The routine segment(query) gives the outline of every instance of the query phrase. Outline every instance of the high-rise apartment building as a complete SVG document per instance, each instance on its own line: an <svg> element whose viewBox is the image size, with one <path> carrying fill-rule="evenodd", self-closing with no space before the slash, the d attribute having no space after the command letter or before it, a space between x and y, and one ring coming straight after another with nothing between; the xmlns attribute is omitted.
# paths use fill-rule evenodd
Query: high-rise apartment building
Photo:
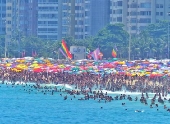
<svg viewBox="0 0 170 124"><path fill-rule="evenodd" d="M137 34L142 30L146 28L146 26L147 26L152 23L157 23L161 20L170 20L170 15L169 17L168 12L170 12L170 0L110 0L110 22L111 24L118 23L123 23L125 26L126 30L132 34Z"/></svg>
<svg viewBox="0 0 170 124"><path fill-rule="evenodd" d="M63 0L62 3L62 11L61 15L62 19L61 30L62 28L61 33L62 37L71 36L75 38L76 39L84 39L87 32L87 30L85 34L85 20L87 11L85 7L85 4L88 3L84 0Z"/></svg>
<svg viewBox="0 0 170 124"><path fill-rule="evenodd" d="M158 21L163 20L169 20L170 16L166 13L170 12L170 0L0 0L0 17L0 34L6 34L6 41L10 43L12 38L19 34L27 36L38 36L39 38L53 40L59 40L67 36L71 36L77 39L84 39L90 36L96 35L98 31L108 24L121 23L125 24L125 29L132 34L138 34L141 30L145 29L148 24L160 22Z"/></svg>
<svg viewBox="0 0 170 124"><path fill-rule="evenodd" d="M87 21L90 22L89 20L90 18L90 8L85 8L87 7L91 7L88 5L89 6L85 5L90 3L90 1L88 0L89 1L85 0L56 0L52 1L50 0L42 1L44 0L39 0L38 3L38 29L37 33L40 38L52 40L61 39L64 37L71 36L75 38L76 39L83 39L88 35L90 34L90 30L89 29L90 23L86 23ZM53 23L53 25L49 26L49 23ZM55 15L54 17L52 16Z"/></svg>
<svg viewBox="0 0 170 124"><path fill-rule="evenodd" d="M5 20L6 16L6 0L0 0L0 35L4 35L5 33L5 24L6 20L5 22L6 18Z"/></svg>
<svg viewBox="0 0 170 124"><path fill-rule="evenodd" d="M109 10L110 5L110 1L108 0L89 0L90 4L91 2L90 7L90 19L91 25L90 23L91 30L90 35L96 35L100 29L101 30L104 27L109 24L109 14L110 10L109 12L110 8Z"/></svg>
<svg viewBox="0 0 170 124"><path fill-rule="evenodd" d="M11 41L12 43L12 39L14 39L19 42L18 43L19 45L20 36L36 36L37 34L36 29L37 31L37 1L33 0L6 0L6 11L5 24L6 28L5 45L6 47L5 51L8 51L8 44L9 46Z"/></svg>
<svg viewBox="0 0 170 124"><path fill-rule="evenodd" d="M15 33L20 33L20 35L29 36L36 36L37 24L37 2L33 0L7 0L6 3L6 32L9 38L17 34Z"/></svg>
<svg viewBox="0 0 170 124"><path fill-rule="evenodd" d="M39 38L51 40L59 40L63 38L63 37L70 36L74 37L76 39L84 39L95 34L106 25L109 23L109 0L98 0L96 3L96 0L7 0L6 5L6 42L10 42L12 38L19 34L21 34L25 36L38 36Z"/></svg>
<svg viewBox="0 0 170 124"><path fill-rule="evenodd" d="M58 0L38 0L38 17L37 22L38 20L37 29L37 35L39 38L46 39L54 40L58 39L58 29L59 31L58 27L60 18L59 15L59 5Z"/></svg>
<svg viewBox="0 0 170 124"><path fill-rule="evenodd" d="M62 0L64 1L60 1L59 4L60 8L59 6L59 14L60 18L58 28L59 26L59 38L57 39L60 39L64 37L70 36L75 37L75 0Z"/></svg>
<svg viewBox="0 0 170 124"><path fill-rule="evenodd" d="M62 3L63 7L62 8L62 29L62 34L63 38L64 36L72 34L71 36L72 36L76 39L84 39L90 36L95 35L96 35L98 31L108 24L109 24L109 0L97 0L99 1L93 0L63 0Z"/></svg>

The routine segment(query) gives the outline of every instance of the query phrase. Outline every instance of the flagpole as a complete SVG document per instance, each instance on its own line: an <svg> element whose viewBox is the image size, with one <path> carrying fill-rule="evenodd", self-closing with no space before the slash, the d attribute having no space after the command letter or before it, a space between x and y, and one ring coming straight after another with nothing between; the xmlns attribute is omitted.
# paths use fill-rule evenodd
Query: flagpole
<svg viewBox="0 0 170 124"><path fill-rule="evenodd" d="M58 50L58 61L59 59L59 48Z"/></svg>
<svg viewBox="0 0 170 124"><path fill-rule="evenodd" d="M32 50L32 54L31 52L33 58L33 48Z"/></svg>

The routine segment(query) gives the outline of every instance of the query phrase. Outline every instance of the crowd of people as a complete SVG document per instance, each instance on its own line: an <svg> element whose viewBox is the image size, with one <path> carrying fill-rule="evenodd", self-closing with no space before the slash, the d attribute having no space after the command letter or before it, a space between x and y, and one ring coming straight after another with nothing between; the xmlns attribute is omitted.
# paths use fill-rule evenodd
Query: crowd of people
<svg viewBox="0 0 170 124"><path fill-rule="evenodd" d="M126 90L132 92L143 92L143 93L147 92L156 93L160 93L164 96L166 96L170 91L170 78L168 77L165 78L161 77L157 77L151 78L144 75L145 76L138 76L137 74L134 76L128 76L124 74L125 75L112 73L108 74L104 73L100 74L96 74L88 72L86 72L79 74L75 74L69 73L66 71L54 73L55 72L41 72L39 73L31 71L26 70L19 72L15 72L10 69L0 69L0 78L2 82L7 81L13 83L17 82L22 82L26 83L33 82L37 84L69 84L75 86L75 89L85 90L86 89L95 89L104 90L117 91Z"/></svg>
<svg viewBox="0 0 170 124"><path fill-rule="evenodd" d="M170 101L167 97L170 92L170 77L165 75L161 76L153 76L155 77L145 75L141 75L137 74L129 75L126 73L118 73L112 72L108 73L109 67L106 72L103 68L102 73L94 73L94 71L89 71L87 70L81 73L70 73L64 70L56 72L50 71L46 71L36 72L32 70L26 69L17 72L12 69L14 68L0 68L0 79L3 85L9 83L13 85L20 84L29 87L29 89L24 88L25 91L31 92L33 88L39 90L45 94L48 92L53 95L56 92L60 92L60 95L64 97L64 101L68 99L68 95L75 96L72 98L76 98L76 95L83 95L83 97L77 99L80 100L86 100L93 99L98 101L99 103L103 101L106 103L115 100L122 100L126 99L130 101L134 100L135 101L139 101L143 104L147 105L149 96L148 93L153 93L155 94L151 101L150 108L154 107L158 108L158 102L159 103L164 104L164 100L170 102ZM134 92L138 92L142 94L140 98L133 98L129 95L125 94L121 94L114 97L106 92L104 94L103 90L108 91L116 92L117 91ZM54 86L61 84L65 85L68 84L74 88L69 90L68 89L63 91L67 94L62 94L63 89L55 87L51 88L44 86L42 88L42 84L54 84ZM163 108L170 112L170 110L165 104ZM33 83L36 84L30 87L29 83ZM157 104L155 99L159 99ZM65 64L71 64L71 61ZM87 64L83 64L83 66L88 66ZM136 112L141 112L140 110L136 110ZM122 103L123 107L126 103ZM56 64L62 64L61 63ZM137 65L132 65L135 66Z"/></svg>

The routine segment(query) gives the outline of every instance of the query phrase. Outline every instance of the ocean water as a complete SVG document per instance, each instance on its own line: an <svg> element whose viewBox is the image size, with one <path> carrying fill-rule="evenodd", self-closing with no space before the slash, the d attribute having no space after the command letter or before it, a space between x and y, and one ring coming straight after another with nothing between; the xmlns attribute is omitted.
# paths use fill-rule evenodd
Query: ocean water
<svg viewBox="0 0 170 124"><path fill-rule="evenodd" d="M0 84L0 123L3 124L170 124L169 119L170 113L166 111L163 107L163 105L159 104L158 111L156 107L152 108L152 110L149 106L150 104L150 100L148 100L148 105L143 105L139 101L117 100L119 101L113 100L115 101L104 103L106 102L100 102L100 103L96 100L86 100L88 101L81 100L77 100L82 96L77 96L74 99L73 96L67 95L69 99L65 100L63 98L66 94L62 93L62 97L59 92L55 92L53 95L50 93L45 94L40 91L35 90L28 92L29 88L21 86L16 85L13 87L10 85ZM132 97L141 96L141 93L129 93ZM170 108L170 103L167 101L164 103ZM122 92L118 92L114 93L110 92L113 96ZM143 112L135 112L135 110L140 110ZM122 106L122 103L126 103L125 106ZM153 96L153 94L149 94L149 96Z"/></svg>

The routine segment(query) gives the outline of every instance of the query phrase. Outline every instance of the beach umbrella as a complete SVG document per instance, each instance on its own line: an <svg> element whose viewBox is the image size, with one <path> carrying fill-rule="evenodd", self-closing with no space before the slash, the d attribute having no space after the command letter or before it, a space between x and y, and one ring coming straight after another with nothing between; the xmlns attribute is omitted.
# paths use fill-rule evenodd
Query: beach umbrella
<svg viewBox="0 0 170 124"><path fill-rule="evenodd" d="M33 71L34 72L38 73L43 72L43 69L41 68L34 68Z"/></svg>
<svg viewBox="0 0 170 124"><path fill-rule="evenodd" d="M78 67L73 67L71 70L74 72L77 72L81 69Z"/></svg>
<svg viewBox="0 0 170 124"><path fill-rule="evenodd" d="M5 64L6 67L10 67L12 64L13 63L9 63Z"/></svg>
<svg viewBox="0 0 170 124"><path fill-rule="evenodd" d="M51 68L47 71L52 72L59 72L59 70L54 68Z"/></svg>
<svg viewBox="0 0 170 124"><path fill-rule="evenodd" d="M38 63L34 63L29 66L29 67L34 68L37 67L35 68L39 67L39 64Z"/></svg>
<svg viewBox="0 0 170 124"><path fill-rule="evenodd" d="M28 69L28 66L24 64L19 64L15 66L17 67L16 68L24 70Z"/></svg>
<svg viewBox="0 0 170 124"><path fill-rule="evenodd" d="M111 58L113 59L109 59L108 62L113 62L119 60L116 58Z"/></svg>
<svg viewBox="0 0 170 124"><path fill-rule="evenodd" d="M25 61L25 59L17 59L16 62L20 63L24 63Z"/></svg>
<svg viewBox="0 0 170 124"><path fill-rule="evenodd" d="M65 65L61 64L57 66L60 68L65 68Z"/></svg>

